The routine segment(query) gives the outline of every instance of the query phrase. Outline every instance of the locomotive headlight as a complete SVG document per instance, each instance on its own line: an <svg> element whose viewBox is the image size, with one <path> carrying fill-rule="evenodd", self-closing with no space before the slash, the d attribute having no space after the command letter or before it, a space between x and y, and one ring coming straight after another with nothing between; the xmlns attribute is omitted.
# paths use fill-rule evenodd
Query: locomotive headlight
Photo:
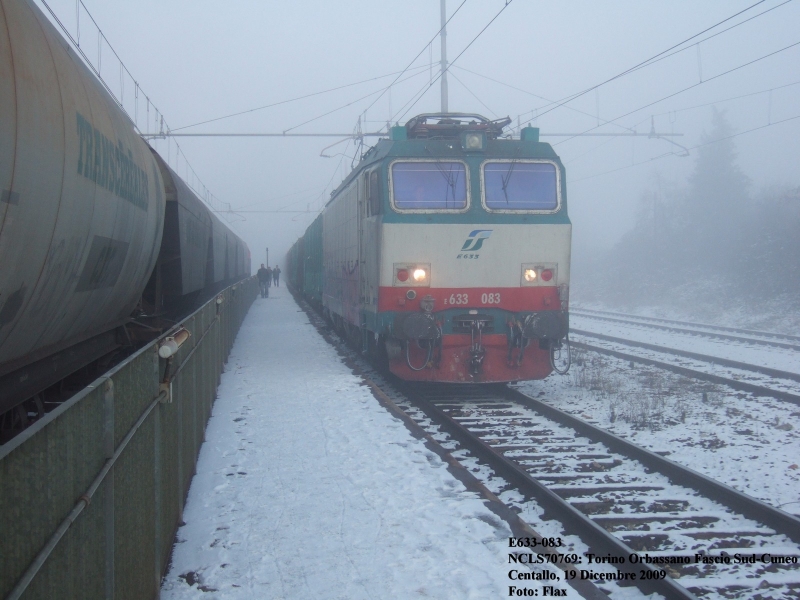
<svg viewBox="0 0 800 600"><path fill-rule="evenodd" d="M431 268L430 263L422 263L415 262L411 263L393 263L394 280L392 285L396 287L429 287L431 283Z"/></svg>
<svg viewBox="0 0 800 600"><path fill-rule="evenodd" d="M521 270L520 284L523 286L556 286L558 281L557 274L558 263L522 263Z"/></svg>
<svg viewBox="0 0 800 600"><path fill-rule="evenodd" d="M468 132L462 133L462 148L466 151L483 151L485 148L485 134L482 132Z"/></svg>
<svg viewBox="0 0 800 600"><path fill-rule="evenodd" d="M468 134L465 139L466 143L466 148L470 150L477 150L481 148L482 144L481 136L477 134Z"/></svg>

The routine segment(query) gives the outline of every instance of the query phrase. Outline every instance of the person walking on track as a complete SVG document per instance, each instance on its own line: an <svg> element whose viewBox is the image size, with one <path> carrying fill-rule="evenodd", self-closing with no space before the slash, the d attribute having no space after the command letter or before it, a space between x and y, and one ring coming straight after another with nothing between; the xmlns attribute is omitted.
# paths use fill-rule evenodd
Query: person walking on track
<svg viewBox="0 0 800 600"><path fill-rule="evenodd" d="M273 280L276 287L279 287L279 279L281 271L278 265L276 263L276 266L273 270Z"/></svg>
<svg viewBox="0 0 800 600"><path fill-rule="evenodd" d="M260 285L261 297L264 298L268 297L268 279L270 275L262 262L261 267L257 272L257 277Z"/></svg>

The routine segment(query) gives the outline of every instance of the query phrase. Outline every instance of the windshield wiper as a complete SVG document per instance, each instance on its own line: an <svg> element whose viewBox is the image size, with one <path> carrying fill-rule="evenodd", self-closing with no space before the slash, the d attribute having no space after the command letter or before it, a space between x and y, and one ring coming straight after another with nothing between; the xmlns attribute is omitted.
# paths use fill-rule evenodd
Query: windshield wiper
<svg viewBox="0 0 800 600"><path fill-rule="evenodd" d="M509 169L506 175L502 179L502 190L504 194L507 205L509 203L509 199L507 191L508 184L509 182L515 166L518 160L520 152L520 148L517 148L516 154L510 165Z"/></svg>
<svg viewBox="0 0 800 600"><path fill-rule="evenodd" d="M435 158L435 164L437 169L444 178L448 187L452 192L454 203L456 202L456 187L457 183L456 178L452 173L452 167L450 172L445 171L439 158L434 156L434 155L426 145L426 151ZM445 196L445 206L447 209L448 205L449 191L446 191Z"/></svg>

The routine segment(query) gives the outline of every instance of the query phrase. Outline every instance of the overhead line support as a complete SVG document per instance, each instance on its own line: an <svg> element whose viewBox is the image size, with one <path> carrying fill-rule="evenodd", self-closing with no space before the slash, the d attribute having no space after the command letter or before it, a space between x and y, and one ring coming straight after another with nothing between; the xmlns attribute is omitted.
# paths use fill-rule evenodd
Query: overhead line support
<svg viewBox="0 0 800 600"><path fill-rule="evenodd" d="M334 137L350 139L358 139L364 137L389 137L386 131L380 132L334 133L174 133L170 132L148 133L141 134L143 138L150 139L173 137ZM539 137L647 137L651 138L674 137L682 137L683 133L659 133L655 132L643 133L626 132L612 133L589 132L585 133L550 133L542 132Z"/></svg>

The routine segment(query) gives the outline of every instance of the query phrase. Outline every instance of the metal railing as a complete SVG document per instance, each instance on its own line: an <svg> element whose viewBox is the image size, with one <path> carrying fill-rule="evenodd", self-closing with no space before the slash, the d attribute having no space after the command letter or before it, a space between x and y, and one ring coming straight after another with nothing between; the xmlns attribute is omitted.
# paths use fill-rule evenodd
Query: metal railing
<svg viewBox="0 0 800 600"><path fill-rule="evenodd" d="M0 446L0 598L101 598L114 600L158 597L161 579L167 563L215 397L220 375L243 319L259 292L255 278L249 278L227 288L160 338L148 344L5 445ZM188 330L191 335L169 360L158 357L159 343L181 328Z"/></svg>

